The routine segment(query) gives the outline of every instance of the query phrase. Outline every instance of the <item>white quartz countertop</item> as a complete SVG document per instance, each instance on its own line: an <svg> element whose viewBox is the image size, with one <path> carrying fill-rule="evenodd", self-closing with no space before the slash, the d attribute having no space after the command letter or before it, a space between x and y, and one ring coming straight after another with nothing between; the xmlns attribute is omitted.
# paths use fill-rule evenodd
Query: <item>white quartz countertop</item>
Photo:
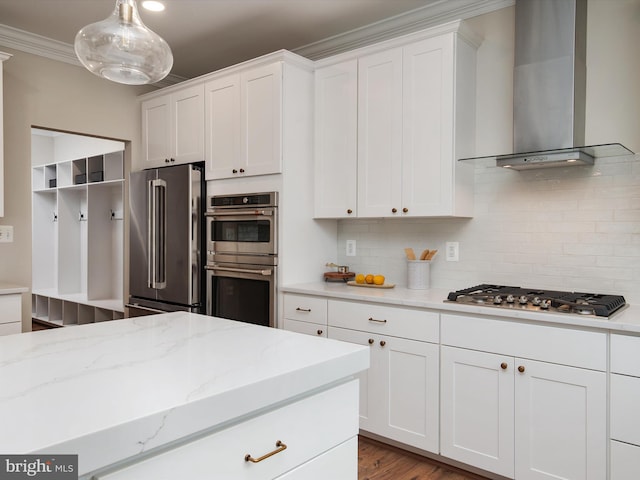
<svg viewBox="0 0 640 480"><path fill-rule="evenodd" d="M0 295L4 295L22 293L30 291L27 287L22 286L8 283L4 283L0 282Z"/></svg>
<svg viewBox="0 0 640 480"><path fill-rule="evenodd" d="M369 367L369 353L366 347L206 316L177 312L0 337L0 451L6 454L59 453L79 454L79 475L206 429L214 428L266 407L354 375Z"/></svg>
<svg viewBox="0 0 640 480"><path fill-rule="evenodd" d="M290 285L280 288L282 292L328 297L338 299L372 302L391 305L433 309L449 313L474 314L484 315L507 320L512 319L577 327L584 327L631 333L640 333L640 306L629 305L607 318L547 312L535 312L486 306L478 306L443 302L451 291L442 289L412 290L404 287L384 288L373 288L352 286L339 282L316 282L306 284Z"/></svg>

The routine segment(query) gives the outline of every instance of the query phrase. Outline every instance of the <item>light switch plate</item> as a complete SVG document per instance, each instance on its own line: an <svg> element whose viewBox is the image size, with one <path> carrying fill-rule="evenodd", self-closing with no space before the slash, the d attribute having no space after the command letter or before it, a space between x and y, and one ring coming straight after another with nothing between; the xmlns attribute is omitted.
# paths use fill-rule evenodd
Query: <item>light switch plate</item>
<svg viewBox="0 0 640 480"><path fill-rule="evenodd" d="M13 236L14 238L13 230L13 226L0 225L0 242L3 243L8 243L13 242Z"/></svg>

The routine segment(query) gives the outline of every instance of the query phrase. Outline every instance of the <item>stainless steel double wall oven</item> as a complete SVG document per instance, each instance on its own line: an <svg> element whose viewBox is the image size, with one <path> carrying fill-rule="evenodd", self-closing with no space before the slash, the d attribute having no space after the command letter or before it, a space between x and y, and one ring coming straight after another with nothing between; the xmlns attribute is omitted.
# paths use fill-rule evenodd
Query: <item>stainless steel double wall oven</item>
<svg viewBox="0 0 640 480"><path fill-rule="evenodd" d="M207 258L206 267L206 314L265 326L275 327L277 263L278 253L277 231L277 192L267 192L250 194L219 196L210 196L207 200L206 225Z"/></svg>

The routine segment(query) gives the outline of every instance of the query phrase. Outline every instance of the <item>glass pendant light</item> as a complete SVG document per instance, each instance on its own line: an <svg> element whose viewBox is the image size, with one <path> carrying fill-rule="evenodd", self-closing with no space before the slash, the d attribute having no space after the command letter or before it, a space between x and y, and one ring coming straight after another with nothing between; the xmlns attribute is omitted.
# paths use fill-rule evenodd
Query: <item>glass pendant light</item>
<svg viewBox="0 0 640 480"><path fill-rule="evenodd" d="M135 0L116 0L116 5L112 14L103 21L90 24L81 29L76 36L74 46L76 55L82 64L91 72L112 81L125 84L134 85L153 83L163 79L171 70L173 63L173 57L167 42L144 25L139 16Z"/></svg>

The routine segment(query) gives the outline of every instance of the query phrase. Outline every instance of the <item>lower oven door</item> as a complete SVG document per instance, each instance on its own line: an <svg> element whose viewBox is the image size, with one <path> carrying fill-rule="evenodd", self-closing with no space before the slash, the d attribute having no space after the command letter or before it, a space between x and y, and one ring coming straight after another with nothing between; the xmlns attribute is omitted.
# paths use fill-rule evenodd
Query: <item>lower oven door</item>
<svg viewBox="0 0 640 480"><path fill-rule="evenodd" d="M275 327L276 291L276 267L272 265L212 263L206 265L207 303L207 314L213 316L265 326Z"/></svg>

